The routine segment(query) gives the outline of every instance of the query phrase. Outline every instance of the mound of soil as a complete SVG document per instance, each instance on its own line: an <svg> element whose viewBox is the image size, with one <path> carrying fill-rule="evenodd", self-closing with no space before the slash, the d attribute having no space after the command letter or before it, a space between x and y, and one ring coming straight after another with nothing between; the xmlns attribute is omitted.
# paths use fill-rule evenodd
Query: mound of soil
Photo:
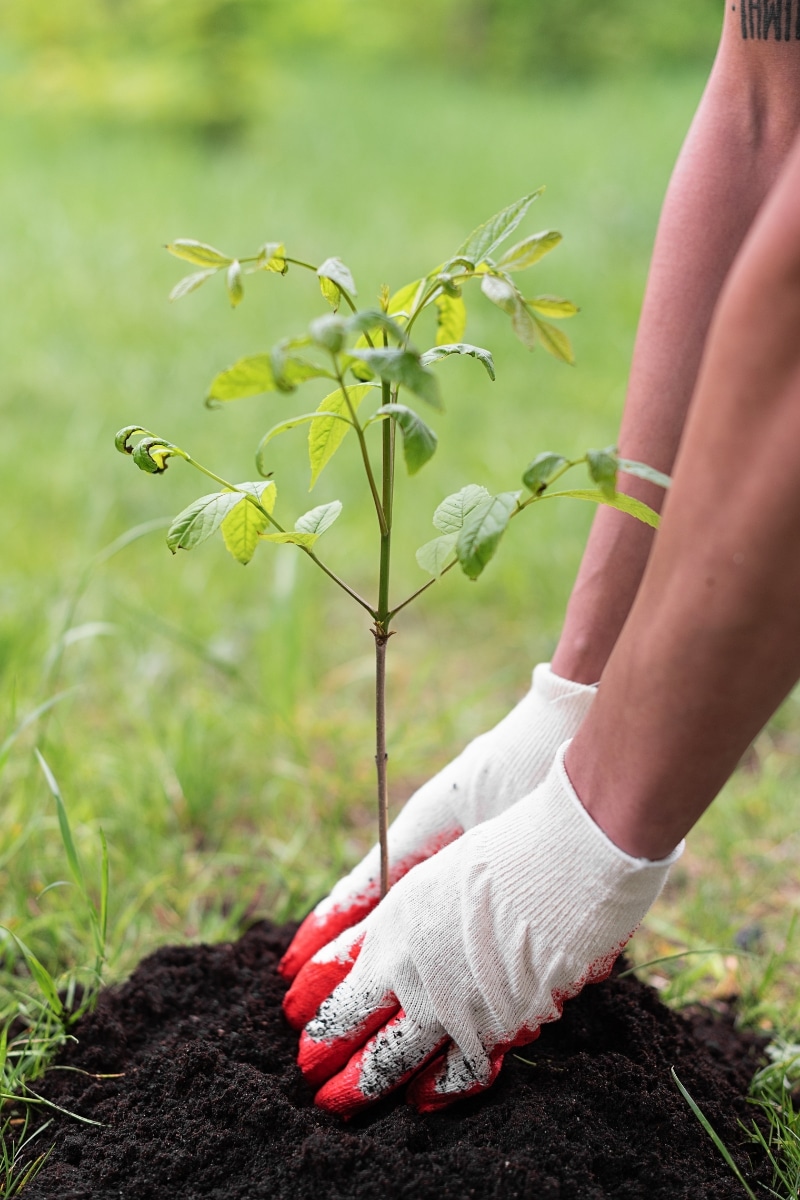
<svg viewBox="0 0 800 1200"><path fill-rule="evenodd" d="M520 1052L529 1063L511 1053L493 1090L439 1114L420 1116L396 1096L346 1125L313 1107L311 1094L295 1065L296 1037L282 1019L280 1004L285 987L275 967L294 929L261 923L232 945L166 947L144 960L129 981L102 994L95 1013L81 1020L60 1063L92 1073L124 1073L123 1078L99 1080L71 1071L51 1070L40 1085L41 1095L103 1127L83 1125L57 1114L42 1140L56 1143L45 1168L25 1191L26 1200L280 1200L517 1198L532 1200L661 1200L739 1200L743 1191L671 1082L671 1065L728 1146L747 1179L769 1183L769 1171L737 1124L753 1120L744 1096L758 1061L758 1043L710 1017L685 1018L662 1007L654 992L630 977L591 986L566 1006L562 1020L544 1028L538 1041Z"/></svg>

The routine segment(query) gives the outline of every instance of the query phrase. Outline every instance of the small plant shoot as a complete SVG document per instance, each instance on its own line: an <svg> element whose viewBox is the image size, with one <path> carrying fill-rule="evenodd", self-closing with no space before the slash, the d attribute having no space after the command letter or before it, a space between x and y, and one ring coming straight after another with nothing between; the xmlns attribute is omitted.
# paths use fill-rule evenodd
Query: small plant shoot
<svg viewBox="0 0 800 1200"><path fill-rule="evenodd" d="M199 241L178 239L166 248L195 269L176 284L170 298L177 301L220 275L232 306L242 303L252 276L283 275L296 268L316 276L316 296L326 310L314 316L306 330L224 368L210 383L205 403L212 408L257 395L290 395L314 379L326 381L328 392L314 409L279 420L266 431L254 454L259 479L230 483L164 437L134 424L118 432L115 445L146 473L163 474L171 460L181 460L217 485L176 516L166 536L170 551L193 550L218 532L236 561L247 565L261 546L290 545L301 552L370 615L376 650L376 748L382 895L388 888L388 819L385 688L387 647L396 616L457 565L470 580L477 580L496 553L510 522L543 500L569 497L611 506L655 527L659 516L648 506L616 489L620 469L667 487L670 480L646 465L620 459L613 447L589 451L573 459L554 452L538 453L506 491L494 494L476 482L443 499L431 517L436 535L418 548L417 564L430 578L410 595L395 600L389 593L397 459L412 477L434 459L439 437L432 425L443 413L438 374L452 355L467 356L494 382L495 368L491 351L465 341L468 291L477 291L508 315L514 333L528 351L539 348L570 366L574 361L570 340L555 322L572 317L578 310L571 301L548 295L526 295L517 280L559 244L562 234L547 229L506 245L541 193L541 188L516 201L479 226L450 257L427 274L393 291L383 286L376 302L360 308L354 275L338 256L317 265L292 255L281 241L269 242L250 257L235 258ZM339 500L317 506L289 521L277 515L278 488L271 466L276 438L304 429L307 437L311 489L344 443L359 460L379 533L375 596L365 599L320 556L317 544L343 512ZM415 339L426 311L434 315L435 344L420 351ZM582 487L561 487L562 478L576 467L589 475Z"/></svg>

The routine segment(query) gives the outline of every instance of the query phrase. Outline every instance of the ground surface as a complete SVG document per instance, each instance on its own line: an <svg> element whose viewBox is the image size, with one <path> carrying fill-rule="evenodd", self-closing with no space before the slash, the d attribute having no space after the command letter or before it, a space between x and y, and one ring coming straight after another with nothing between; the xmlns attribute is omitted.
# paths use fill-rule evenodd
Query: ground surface
<svg viewBox="0 0 800 1200"><path fill-rule="evenodd" d="M762 1164L752 1162L738 1122L753 1117L744 1099L758 1049L723 1024L696 1017L691 1023L661 1005L654 992L630 977L587 988L524 1054L535 1066L510 1055L492 1092L440 1114L420 1117L397 1097L347 1126L317 1110L294 1062L296 1040L280 1014L283 985L274 967L294 927L261 923L232 945L166 947L144 960L128 982L103 994L95 1013L81 1022L62 1062L95 1073L124 1072L123 1078L98 1081L74 1072L50 1071L41 1092L57 1103L104 1124L100 1129L58 1117L43 1137L56 1140L50 1161L26 1193L27 1200L179 1200L237 1200L410 1197L463 1200L466 1196L552 1200L739 1198L743 1192L669 1079L672 1065L749 1176L770 1182Z"/></svg>

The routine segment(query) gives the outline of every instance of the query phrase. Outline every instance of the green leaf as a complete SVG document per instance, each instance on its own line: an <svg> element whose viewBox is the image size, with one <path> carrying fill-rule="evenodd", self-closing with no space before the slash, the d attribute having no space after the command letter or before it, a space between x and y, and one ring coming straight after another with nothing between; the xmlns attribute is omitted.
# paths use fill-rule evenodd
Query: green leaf
<svg viewBox="0 0 800 1200"><path fill-rule="evenodd" d="M263 244L258 253L257 265L258 269L276 273L284 274L288 273L289 265L285 259L285 248L284 243L272 242Z"/></svg>
<svg viewBox="0 0 800 1200"><path fill-rule="evenodd" d="M641 462L619 458L618 463L619 470L631 475L644 479L666 489L671 487L672 480L669 476Z"/></svg>
<svg viewBox="0 0 800 1200"><path fill-rule="evenodd" d="M308 439L311 478L309 490L313 488L320 474L341 444L351 424L350 414L344 394L341 389L337 389L321 401L316 417L310 424ZM347 391L353 410L357 411L360 405L372 389L372 384L361 384L348 387Z"/></svg>
<svg viewBox="0 0 800 1200"><path fill-rule="evenodd" d="M545 189L541 188L523 197L496 214L471 233L456 253L456 257L464 258L477 265L492 254L511 232L518 226L532 204Z"/></svg>
<svg viewBox="0 0 800 1200"><path fill-rule="evenodd" d="M559 244L562 240L562 233L550 230L537 233L521 241L506 252L498 262L498 266L510 272L526 269L538 261Z"/></svg>
<svg viewBox="0 0 800 1200"><path fill-rule="evenodd" d="M525 470L522 479L525 486L534 494L541 494L556 474L567 465L568 460L564 456L551 452L543 452L535 457Z"/></svg>
<svg viewBox="0 0 800 1200"><path fill-rule="evenodd" d="M602 450L588 450L586 456L589 473L592 480L599 488L606 498L612 498L616 492L617 471L619 466L616 448L612 446Z"/></svg>
<svg viewBox="0 0 800 1200"><path fill-rule="evenodd" d="M311 322L309 329L312 340L319 346L333 354L339 354L344 344L347 327L344 319L332 313L318 318Z"/></svg>
<svg viewBox="0 0 800 1200"><path fill-rule="evenodd" d="M320 280L326 279L331 281L341 290L345 291L351 296L357 296L356 288L352 274L348 267L337 257L330 257L317 269L317 274Z"/></svg>
<svg viewBox="0 0 800 1200"><path fill-rule="evenodd" d="M133 460L139 469L147 473L158 474L167 470L167 460L175 454L176 448L170 444L159 438L150 436L143 439L133 448L132 453Z"/></svg>
<svg viewBox="0 0 800 1200"><path fill-rule="evenodd" d="M571 343L568 337L561 330L535 316L534 318L538 335L543 347L548 353L569 365L574 365L575 359Z"/></svg>
<svg viewBox="0 0 800 1200"><path fill-rule="evenodd" d="M391 296L387 310L389 315L403 314L409 316L413 313L424 289L426 279L418 279L402 287Z"/></svg>
<svg viewBox="0 0 800 1200"><path fill-rule="evenodd" d="M384 331L400 345L405 341L405 333L402 327L388 315L380 310L365 310L357 313L348 318L346 324L348 333L368 334L374 337L377 332ZM369 345L365 341L362 345Z"/></svg>
<svg viewBox="0 0 800 1200"><path fill-rule="evenodd" d="M491 379L495 381L495 374L493 358L490 351L467 343L457 343L439 345L423 353L420 358L423 365L428 366L435 362L451 355L463 355L470 356L482 363Z"/></svg>
<svg viewBox="0 0 800 1200"><path fill-rule="evenodd" d="M320 277L320 289L324 299L326 299L331 306L335 314L337 312L341 301L341 292L338 286L332 281L326 277Z"/></svg>
<svg viewBox="0 0 800 1200"><path fill-rule="evenodd" d="M217 274L217 268L210 268L183 277L173 288L169 294L169 301L176 301L200 287L206 280Z"/></svg>
<svg viewBox="0 0 800 1200"><path fill-rule="evenodd" d="M465 332L467 320L466 306L460 295L456 296L442 293L436 296L435 302L437 313L437 325L436 344L441 345L460 342Z"/></svg>
<svg viewBox="0 0 800 1200"><path fill-rule="evenodd" d="M552 319L567 319L572 317L580 311L576 305L568 300L552 296L542 295L526 300L526 304L537 312Z"/></svg>
<svg viewBox="0 0 800 1200"><path fill-rule="evenodd" d="M521 295L511 281L494 274L485 274L481 281L481 290L486 297L508 314L513 315L520 305Z"/></svg>
<svg viewBox="0 0 800 1200"><path fill-rule="evenodd" d="M378 409L375 416L387 415L394 419L402 432L404 457L409 476L420 470L423 465L433 457L438 443L437 435L413 410L403 404L388 404Z"/></svg>
<svg viewBox="0 0 800 1200"><path fill-rule="evenodd" d="M439 394L438 382L435 375L423 365L418 354L414 350L397 348L378 348L352 351L353 357L362 362L372 371L383 379L403 386L435 408L441 410L443 406Z"/></svg>
<svg viewBox="0 0 800 1200"><path fill-rule="evenodd" d="M270 355L260 354L243 358L216 376L210 385L207 400L222 402L234 400L266 392L277 390L277 384L275 378Z"/></svg>
<svg viewBox="0 0 800 1200"><path fill-rule="evenodd" d="M436 578L440 576L445 568L452 559L458 536L457 532L441 535L426 543L416 551L416 560L420 568Z"/></svg>
<svg viewBox="0 0 800 1200"><path fill-rule="evenodd" d="M511 323L513 331L517 337L527 349L533 350L536 344L538 331L536 322L520 297L512 315Z"/></svg>
<svg viewBox="0 0 800 1200"><path fill-rule="evenodd" d="M246 501L234 506L221 521L221 530L224 542L228 550L236 560L245 565L251 561L258 543L259 537L269 523L266 515L252 504ZM273 510L277 493L275 485L272 481L243 483L237 486L252 495L268 513Z"/></svg>
<svg viewBox="0 0 800 1200"><path fill-rule="evenodd" d="M491 499L491 495L486 488L480 485L471 484L466 486L458 492L450 495L441 502L435 511L433 517L433 523L435 527L444 533L459 533L465 522L475 509Z"/></svg>
<svg viewBox="0 0 800 1200"><path fill-rule="evenodd" d="M167 244L165 248L173 255L198 266L218 268L228 266L233 260L210 245L191 239L176 239L173 243Z"/></svg>
<svg viewBox="0 0 800 1200"><path fill-rule="evenodd" d="M309 550L313 546L317 539L318 535L307 532L295 531L293 532L284 532L269 534L261 534L261 540L267 541L279 544L291 544L300 546Z"/></svg>
<svg viewBox="0 0 800 1200"><path fill-rule="evenodd" d="M214 534L230 511L239 503L248 503L240 492L222 491L201 497L186 508L174 519L167 533L167 545L174 554L179 549L190 550L201 544Z"/></svg>
<svg viewBox="0 0 800 1200"><path fill-rule="evenodd" d="M241 302L244 296L244 289L242 277L241 265L238 260L234 260L230 265L226 273L226 285L229 297L232 307L237 307Z"/></svg>
<svg viewBox="0 0 800 1200"><path fill-rule="evenodd" d="M338 518L342 510L342 503L337 500L313 508L298 518L295 523L295 531L299 533L321 536Z"/></svg>
<svg viewBox="0 0 800 1200"><path fill-rule="evenodd" d="M519 492L507 492L490 498L473 510L460 532L456 544L456 554L463 571L471 579L477 579L496 552L499 543L518 504Z"/></svg>
<svg viewBox="0 0 800 1200"><path fill-rule="evenodd" d="M573 489L555 492L545 492L540 499L545 500L560 498L572 498L587 501L598 504L603 504L632 516L653 528L658 528L660 520L659 514L642 502L624 493L616 492L613 497L609 497L600 490L580 489Z"/></svg>

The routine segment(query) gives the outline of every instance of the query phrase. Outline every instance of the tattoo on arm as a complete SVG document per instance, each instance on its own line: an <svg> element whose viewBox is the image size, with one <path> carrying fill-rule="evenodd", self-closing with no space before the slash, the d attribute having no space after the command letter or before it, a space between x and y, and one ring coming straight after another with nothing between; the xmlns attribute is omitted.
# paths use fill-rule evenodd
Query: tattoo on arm
<svg viewBox="0 0 800 1200"><path fill-rule="evenodd" d="M800 0L738 0L730 5L733 12L739 9L740 13L742 38L746 40L770 40L781 41L800 40Z"/></svg>

